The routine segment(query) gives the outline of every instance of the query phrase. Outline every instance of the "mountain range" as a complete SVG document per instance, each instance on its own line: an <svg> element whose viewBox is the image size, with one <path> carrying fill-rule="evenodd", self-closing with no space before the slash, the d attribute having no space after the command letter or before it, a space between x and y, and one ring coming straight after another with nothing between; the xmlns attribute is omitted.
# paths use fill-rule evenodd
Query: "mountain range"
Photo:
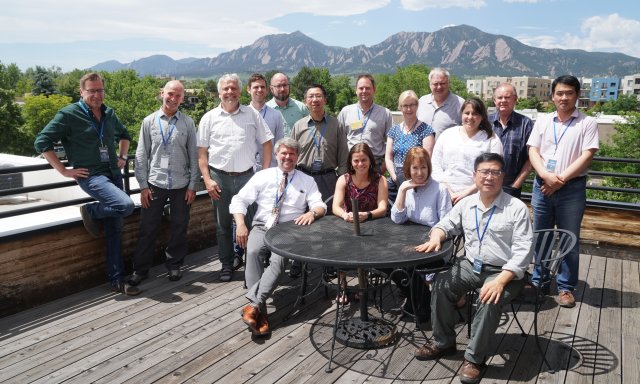
<svg viewBox="0 0 640 384"><path fill-rule="evenodd" d="M528 46L511 37L486 33L468 25L446 27L434 32L400 32L373 46L360 45L348 48L325 45L299 32L263 36L250 45L220 54L212 58L190 58L175 60L165 55L154 55L125 64L112 60L95 65L92 70L114 71L122 69L135 69L140 76L209 77L231 72L247 73L264 72L275 69L288 73L297 73L303 66L328 68L332 75L343 74L349 75L362 72L379 73L391 73L398 67L419 63L432 67L442 66L458 77L500 76L557 76L561 74L590 77L623 76L640 72L640 59L619 53L588 52L583 50L545 49Z"/></svg>

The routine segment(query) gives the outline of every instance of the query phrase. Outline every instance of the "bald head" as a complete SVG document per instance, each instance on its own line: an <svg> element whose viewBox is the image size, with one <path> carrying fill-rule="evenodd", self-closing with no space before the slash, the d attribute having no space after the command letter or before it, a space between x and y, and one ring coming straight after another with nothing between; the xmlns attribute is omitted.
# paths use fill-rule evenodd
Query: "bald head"
<svg viewBox="0 0 640 384"><path fill-rule="evenodd" d="M508 118L514 110L517 100L517 95L516 90L513 84L507 83L502 83L495 89L494 94L494 103L499 114L502 120Z"/></svg>
<svg viewBox="0 0 640 384"><path fill-rule="evenodd" d="M287 76L283 73L277 73L272 76L270 84L270 89L272 94L276 100L277 103L282 106L287 104L290 95L289 80Z"/></svg>
<svg viewBox="0 0 640 384"><path fill-rule="evenodd" d="M180 81L176 80L173 80L166 83L161 93L162 103L162 109L164 113L168 116L173 116L177 112L179 107L184 99L184 87Z"/></svg>

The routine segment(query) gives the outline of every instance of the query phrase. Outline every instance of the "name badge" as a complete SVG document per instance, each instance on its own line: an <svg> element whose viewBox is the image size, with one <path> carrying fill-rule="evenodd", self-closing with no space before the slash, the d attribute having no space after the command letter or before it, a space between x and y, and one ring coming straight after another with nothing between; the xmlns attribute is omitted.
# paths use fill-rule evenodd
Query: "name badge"
<svg viewBox="0 0 640 384"><path fill-rule="evenodd" d="M265 224L266 229L267 228L270 228L274 226L276 221L277 215L277 209L273 209L275 210L275 214L273 210L271 214L268 218Z"/></svg>
<svg viewBox="0 0 640 384"><path fill-rule="evenodd" d="M473 272L477 274L480 274L482 269L482 266L483 264L481 259L475 258L473 264Z"/></svg>
<svg viewBox="0 0 640 384"><path fill-rule="evenodd" d="M163 169L168 169L169 167L169 155L161 155L160 162L160 167Z"/></svg>
<svg viewBox="0 0 640 384"><path fill-rule="evenodd" d="M99 147L100 161L103 162L109 162L109 158L108 147L106 146L101 146Z"/></svg>
<svg viewBox="0 0 640 384"><path fill-rule="evenodd" d="M321 171L322 167L322 159L320 158L314 158L311 168L312 173L313 172L316 172Z"/></svg>
<svg viewBox="0 0 640 384"><path fill-rule="evenodd" d="M363 127L363 123L361 120L357 120L351 123L350 124L350 128L353 130L361 129Z"/></svg>
<svg viewBox="0 0 640 384"><path fill-rule="evenodd" d="M557 160L555 159L549 159L547 162L546 167L547 171L551 172L555 172L557 163Z"/></svg>

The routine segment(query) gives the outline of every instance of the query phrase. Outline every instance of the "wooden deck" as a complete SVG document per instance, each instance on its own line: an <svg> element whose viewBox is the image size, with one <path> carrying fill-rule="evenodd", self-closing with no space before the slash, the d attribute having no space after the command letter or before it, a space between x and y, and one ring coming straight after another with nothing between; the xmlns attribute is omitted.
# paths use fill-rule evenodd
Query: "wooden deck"
<svg viewBox="0 0 640 384"><path fill-rule="evenodd" d="M322 288L311 294L305 306L291 319L283 321L297 296L297 282L285 276L270 305L273 334L269 339L252 340L238 313L245 303L241 270L230 284L217 282L219 264L213 248L189 256L186 274L180 282L168 282L161 266L154 269L155 277L142 283L143 294L132 298L109 293L106 284L5 318L0 318L0 382L15 383L156 383L325 383L458 382L457 374L467 340L465 325L459 323L458 354L432 362L421 362L412 358L414 348L426 340L410 320L400 319L388 300L386 318L396 322L399 338L395 345L375 350L360 350L336 344L335 368L332 373L325 373L335 312L332 300L326 300ZM543 365L532 336L522 337L511 317L506 314L495 337L495 354L490 360L483 382L640 383L640 278L638 261L584 254L581 258L580 284L576 292L578 304L574 309L560 308L550 299L539 316L547 356L556 371L552 373ZM532 312L527 306L517 316L532 333ZM311 276L316 282L320 268L315 268Z"/></svg>

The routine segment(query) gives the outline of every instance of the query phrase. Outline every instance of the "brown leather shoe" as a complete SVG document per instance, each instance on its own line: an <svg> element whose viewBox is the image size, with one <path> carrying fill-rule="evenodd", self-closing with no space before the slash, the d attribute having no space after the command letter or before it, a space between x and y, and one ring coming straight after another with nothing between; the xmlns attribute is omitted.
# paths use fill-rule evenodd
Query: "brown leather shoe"
<svg viewBox="0 0 640 384"><path fill-rule="evenodd" d="M562 291L560 292L559 293L559 305L562 307L568 308L572 308L576 305L574 296L573 296L572 292L568 291Z"/></svg>
<svg viewBox="0 0 640 384"><path fill-rule="evenodd" d="M436 359L442 356L447 356L456 354L456 346L454 345L450 347L445 348L441 348L435 345L432 341L428 341L426 344L419 348L414 352L414 357L418 360L429 360Z"/></svg>
<svg viewBox="0 0 640 384"><path fill-rule="evenodd" d="M260 312L258 308L248 304L243 308L242 313L242 321L254 332L258 332L257 327L258 327L258 323L260 316Z"/></svg>
<svg viewBox="0 0 640 384"><path fill-rule="evenodd" d="M258 321L257 329L255 333L258 336L265 336L270 334L271 332L267 314L260 314Z"/></svg>
<svg viewBox="0 0 640 384"><path fill-rule="evenodd" d="M482 374L487 365L483 364L476 364L469 361L465 359L459 373L459 378L462 383L469 384L474 384L479 382Z"/></svg>

